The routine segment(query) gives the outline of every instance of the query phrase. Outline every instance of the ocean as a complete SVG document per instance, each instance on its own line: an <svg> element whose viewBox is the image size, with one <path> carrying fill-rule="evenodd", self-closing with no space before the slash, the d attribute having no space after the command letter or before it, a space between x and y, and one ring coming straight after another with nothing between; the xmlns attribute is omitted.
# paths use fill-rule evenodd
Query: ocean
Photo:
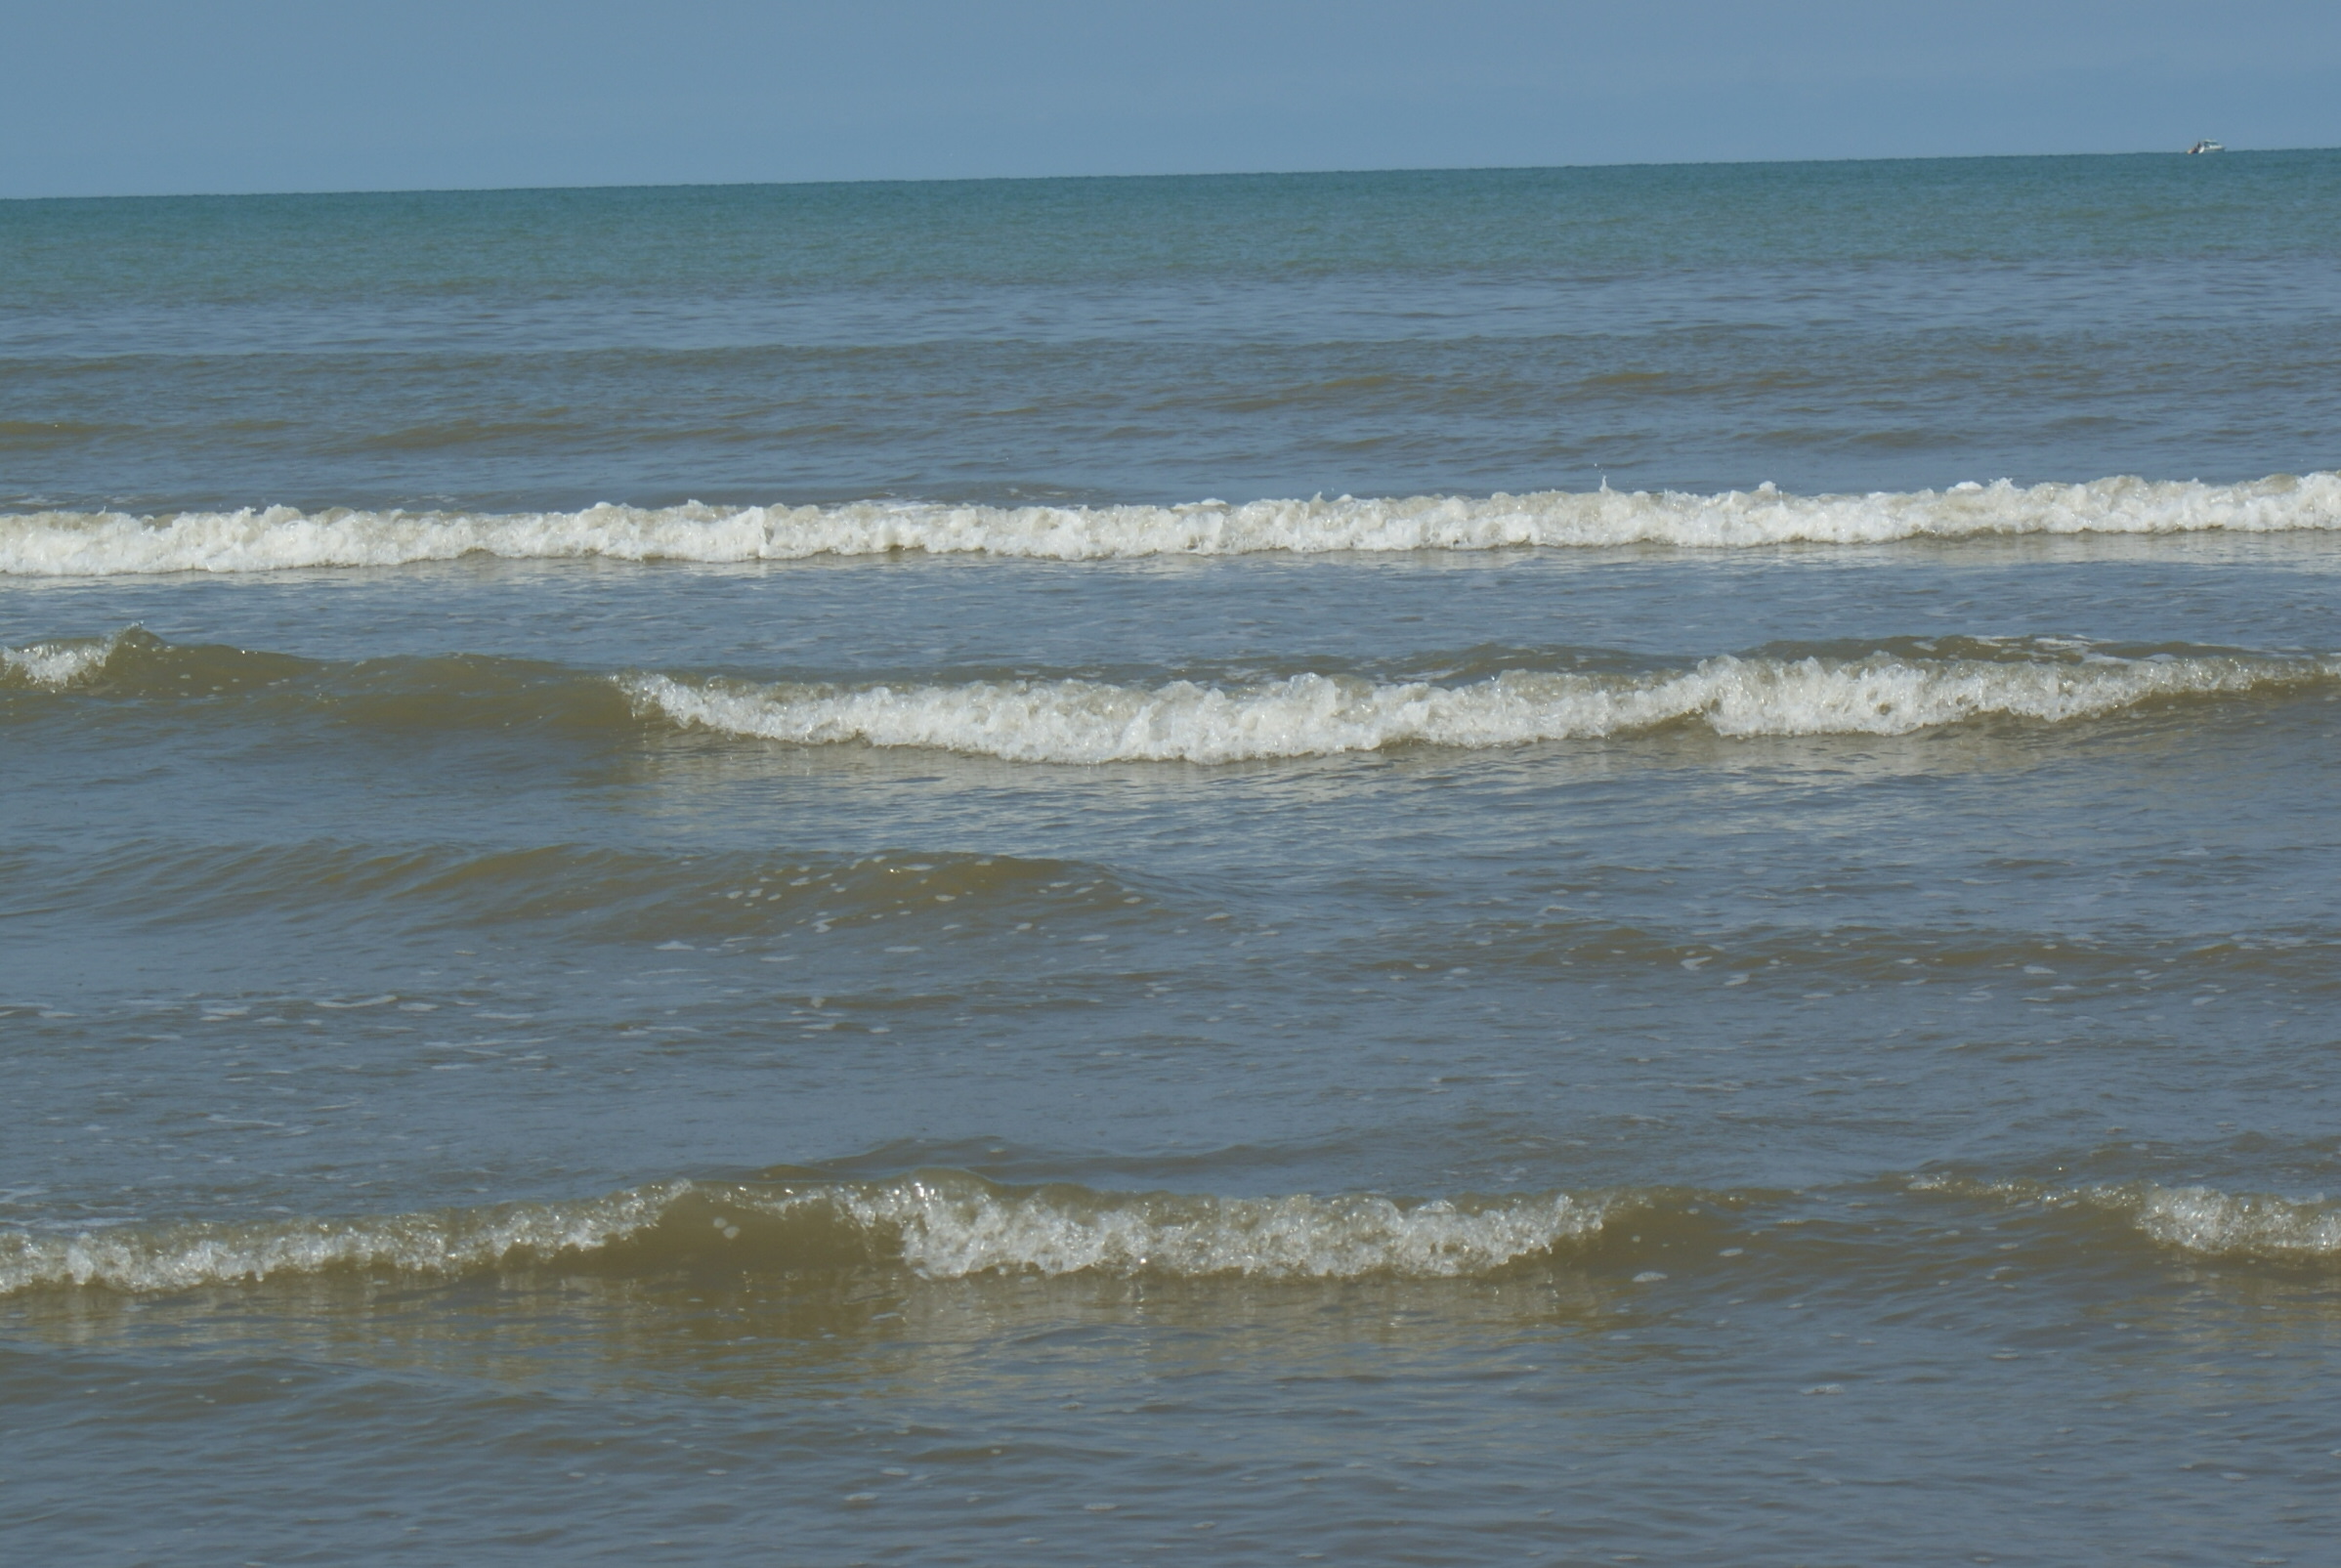
<svg viewBox="0 0 2341 1568"><path fill-rule="evenodd" d="M2330 1563L2341 1532L2341 152L1275 176L0 202L0 1541L41 1563L1543 1564Z"/></svg>

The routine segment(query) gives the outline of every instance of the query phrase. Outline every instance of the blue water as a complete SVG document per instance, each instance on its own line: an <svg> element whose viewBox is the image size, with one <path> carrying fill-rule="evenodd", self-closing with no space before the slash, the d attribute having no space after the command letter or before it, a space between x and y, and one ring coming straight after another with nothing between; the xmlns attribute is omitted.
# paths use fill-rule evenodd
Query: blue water
<svg viewBox="0 0 2341 1568"><path fill-rule="evenodd" d="M2332 153L2277 153L2184 160L2161 156L1360 175L10 203L0 221L0 414L8 504L133 507L443 504L497 509L624 502L918 499L1147 501L1573 487L1907 489L1970 480L2242 479L2317 466L2334 424L2337 172Z"/></svg>
<svg viewBox="0 0 2341 1568"><path fill-rule="evenodd" d="M2341 863L2330 782L2341 675L2341 153L908 185L0 203L0 1474L6 1539L40 1561L1592 1563L2320 1562L2341 1524L2341 1154L2331 1067Z"/></svg>

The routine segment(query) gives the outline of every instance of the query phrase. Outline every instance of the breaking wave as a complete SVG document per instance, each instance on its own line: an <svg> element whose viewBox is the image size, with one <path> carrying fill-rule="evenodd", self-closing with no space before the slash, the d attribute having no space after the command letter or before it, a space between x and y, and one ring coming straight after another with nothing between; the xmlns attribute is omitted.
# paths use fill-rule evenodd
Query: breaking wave
<svg viewBox="0 0 2341 1568"><path fill-rule="evenodd" d="M2320 472L2230 485L2111 478L2074 485L1966 484L1939 490L1799 496L1766 487L1716 494L1610 491L1191 503L1171 506L1027 507L867 502L826 507L597 506L576 512L491 514L273 508L157 515L51 511L0 516L0 574L41 576L393 566L481 554L511 559L593 558L731 563L911 551L1080 561L1152 557L1650 545L1723 549L1803 542L1859 544L2017 534L2262 532L2341 529L2341 474Z"/></svg>
<svg viewBox="0 0 2341 1568"><path fill-rule="evenodd" d="M1471 685L1383 684L1313 673L1234 689L1179 681L1148 689L1079 680L1022 680L858 689L685 681L648 673L619 678L639 712L683 726L806 744L847 742L938 748L1019 761L1080 764L1138 760L1213 763L1367 751L1410 743L1480 748L1635 733L1677 723L1702 723L1721 736L1898 735L1996 714L2052 723L2097 717L2153 699L2303 684L2341 675L2341 660L2235 656L2064 658L2036 661L1910 658L1881 653L1853 659L1716 657L1686 670L1633 674L1505 672Z"/></svg>
<svg viewBox="0 0 2341 1568"><path fill-rule="evenodd" d="M2231 1194L2200 1186L2172 1189L2143 1183L2135 1187L2098 1190L2089 1195L2090 1201L2128 1214L2139 1229L2157 1242L2203 1255L2285 1259L2324 1259L2341 1257L2341 1207L2325 1201L2295 1201L2268 1195Z"/></svg>
<svg viewBox="0 0 2341 1568"><path fill-rule="evenodd" d="M2167 1187L2149 1181L2065 1188L2036 1181L1981 1182L1959 1178L1930 1177L1913 1182L1913 1190L2039 1205L2053 1210L2074 1210L2106 1216L2158 1244L2200 1256L2253 1261L2341 1261L2341 1204L2320 1197L2300 1201L2268 1194L2230 1193L2206 1186Z"/></svg>
<svg viewBox="0 0 2341 1568"><path fill-rule="evenodd" d="M17 685L62 690L100 673L119 648L123 634L102 640L77 639L34 644L20 648L0 648L0 686Z"/></svg>
<svg viewBox="0 0 2341 1568"><path fill-rule="evenodd" d="M862 1184L668 1182L575 1204L516 1205L359 1219L108 1228L68 1237L0 1233L0 1293L69 1285L139 1293L339 1272L442 1276L546 1266L643 1274L702 1265L754 1270L897 1265L930 1280L994 1274L1222 1276L1267 1279L1440 1278L1478 1276L1596 1234L1618 1202L1554 1194L1414 1203L1368 1195L1246 1198L1100 1192L1069 1185L1014 1189L948 1170Z"/></svg>
<svg viewBox="0 0 2341 1568"><path fill-rule="evenodd" d="M0 1294L84 1287L139 1293L272 1281L438 1278L544 1271L638 1280L702 1273L830 1273L879 1268L933 1281L1024 1276L1295 1281L1478 1279L1567 1254L1588 1258L1644 1238L1612 1236L1622 1219L1656 1242L1708 1247L1716 1237L1686 1229L1703 1205L1733 1200L1674 1189L1526 1193L1416 1201L1367 1194L1245 1197L1104 1191L1069 1184L1010 1187L957 1170L927 1170L882 1181L834 1181L774 1172L743 1182L668 1180L579 1202L503 1205L369 1217L121 1225L68 1233L0 1231ZM2063 1216L2051 1234L2058 1249L2103 1242L2108 1230L2208 1259L2323 1264L2341 1260L2341 1203L2143 1183L2088 1186L1923 1177L1912 1190ZM1930 1269L1942 1259L1937 1240L1914 1230L1908 1255Z"/></svg>
<svg viewBox="0 0 2341 1568"><path fill-rule="evenodd" d="M341 1271L456 1275L518 1260L588 1253L654 1224L686 1185L633 1191L573 1205L523 1205L472 1210L456 1209L352 1220L302 1219L235 1224L194 1222L151 1228L123 1226L64 1237L25 1232L0 1233L0 1294L45 1286L99 1286L138 1293Z"/></svg>
<svg viewBox="0 0 2341 1568"><path fill-rule="evenodd" d="M1452 1277L1481 1274L1598 1230L1608 1206L1564 1195L1407 1205L1378 1196L1230 1198L1155 1195L1128 1198L1065 1187L1014 1194L961 1180L843 1191L830 1198L858 1225L875 1233L898 1233L903 1260L927 1278L955 1278L993 1272L1231 1275L1275 1278Z"/></svg>
<svg viewBox="0 0 2341 1568"><path fill-rule="evenodd" d="M1893 736L1994 717L2052 724L2095 718L2159 700L2253 694L2277 698L2341 676L2341 657L2181 647L2107 649L2072 639L1931 638L1720 656L1692 664L1589 669L1569 650L1468 657L1436 680L1386 681L1349 673L1301 672L1276 679L1178 679L1153 685L1045 677L861 685L631 672L612 676L526 659L462 655L333 662L236 648L172 645L134 625L104 639L58 640L0 650L0 688L170 706L190 703L211 724L225 703L279 718L325 714L336 722L389 730L554 727L575 733L637 732L644 723L801 743L934 748L1023 762L1088 764L1124 761L1226 762L1331 755L1415 744L1482 749L1697 725L1724 737Z"/></svg>

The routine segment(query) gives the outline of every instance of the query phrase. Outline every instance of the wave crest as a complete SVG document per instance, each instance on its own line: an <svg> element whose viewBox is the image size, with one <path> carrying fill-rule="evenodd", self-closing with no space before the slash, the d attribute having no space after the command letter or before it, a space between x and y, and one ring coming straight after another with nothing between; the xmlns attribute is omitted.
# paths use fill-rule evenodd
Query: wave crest
<svg viewBox="0 0 2341 1568"><path fill-rule="evenodd" d="M1715 657L1681 672L1591 675L1510 670L1471 685L1385 684L1311 673L1236 689L1180 681L1150 689L1078 680L984 682L848 690L791 685L693 684L650 673L618 678L639 713L685 727L800 743L929 747L1022 761L1085 764L1134 760L1213 763L1370 751L1408 743L1478 748L1613 736L1695 721L1725 737L1843 735L1893 736L1995 715L2056 723L2106 715L2154 699L2234 693L2332 678L2341 662L2231 656L2072 660L1915 659L1878 654L1862 659Z"/></svg>
<svg viewBox="0 0 2341 1568"><path fill-rule="evenodd" d="M131 628L105 639L71 639L32 644L20 648L0 648L0 687L19 685L59 691L100 675L127 639L144 635L140 628Z"/></svg>
<svg viewBox="0 0 2341 1568"><path fill-rule="evenodd" d="M2322 1200L2297 1201L2262 1194L2230 1194L2202 1186L2169 1189L2149 1185L2106 1195L2099 1200L2132 1211L2138 1228L2160 1243L2204 1255L2320 1260L2341 1257L2341 1208Z"/></svg>
<svg viewBox="0 0 2341 1568"><path fill-rule="evenodd" d="M2031 1180L1980 1181L1960 1177L1928 1176L1912 1181L1912 1190L2090 1212L2112 1218L2153 1242L2200 1256L2268 1261L2341 1261L2341 1204L2320 1197L2299 1200L2262 1193L2232 1193L2202 1185L2168 1187L2149 1181L2066 1187Z"/></svg>
<svg viewBox="0 0 2341 1568"><path fill-rule="evenodd" d="M1598 1230L1608 1206L1561 1194L1487 1201L1439 1201L1410 1206L1378 1196L1235 1198L1100 1195L1067 1187L1016 1194L962 1181L914 1181L861 1193L842 1193L834 1200L860 1222L898 1230L903 1261L926 1278L957 1278L995 1272L1228 1275L1263 1278L1454 1277L1483 1274Z"/></svg>
<svg viewBox="0 0 2341 1568"><path fill-rule="evenodd" d="M45 511L0 517L0 575L53 576L395 566L483 554L510 559L594 558L734 563L913 551L1079 561L1163 556L1594 547L1644 544L1716 549L1797 543L1867 543L2019 534L2272 532L2341 528L2341 473L2323 472L2226 485L2115 477L2073 485L1966 484L1939 490L1797 496L1766 486L1716 494L1597 490L1467 496L1351 497L1094 507L1002 507L867 501L828 507L595 506L580 511L503 514L275 508L140 516L114 512Z"/></svg>
<svg viewBox="0 0 2341 1568"><path fill-rule="evenodd" d="M133 1293L333 1274L455 1275L546 1266L637 1275L706 1266L747 1270L892 1266L934 1280L1019 1273L1248 1277L1256 1279L1449 1278L1485 1274L1598 1232L1614 1202L1560 1194L1410 1202L1367 1195L1247 1198L1102 1192L1068 1185L1010 1189L954 1170L870 1183L663 1183L573 1204L512 1205L359 1219L118 1227L70 1237L0 1233L0 1294L46 1287L101 1287Z"/></svg>
<svg viewBox="0 0 2341 1568"><path fill-rule="evenodd" d="M675 1183L569 1205L518 1205L344 1220L305 1219L230 1224L195 1222L155 1227L123 1226L66 1237L19 1232L0 1234L0 1294L45 1286L98 1286L136 1293L342 1271L436 1275L460 1274L521 1261L593 1252L656 1223L688 1183Z"/></svg>

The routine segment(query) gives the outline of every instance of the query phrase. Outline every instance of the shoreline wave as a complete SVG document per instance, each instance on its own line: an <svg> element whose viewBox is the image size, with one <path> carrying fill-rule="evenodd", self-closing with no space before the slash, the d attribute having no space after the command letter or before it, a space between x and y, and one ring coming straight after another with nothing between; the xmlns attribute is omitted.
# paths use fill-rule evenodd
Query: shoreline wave
<svg viewBox="0 0 2341 1568"><path fill-rule="evenodd" d="M0 576L102 576L193 572L238 573L303 569L391 567L483 555L512 560L594 559L719 564L927 553L1064 561L1632 546L1724 549L1801 543L1871 544L2030 534L2140 534L2341 530L2341 473L2327 471L2226 485L2121 477L2022 487L2008 481L1905 492L1797 495L1765 487L1711 494L1601 490L1467 496L1351 497L1117 506L1012 507L874 501L830 506L594 506L580 511L502 514L270 508L149 515L60 510L0 515Z"/></svg>
<svg viewBox="0 0 2341 1568"><path fill-rule="evenodd" d="M1576 654L1509 650L1500 657L1468 659L1441 679L1389 680L1306 670L1274 679L1172 679L1152 686L1068 676L861 684L685 676L643 670L610 675L518 658L462 655L335 662L225 647L172 645L134 625L102 639L64 639L0 650L0 689L161 704L245 702L278 715L324 711L359 725L437 729L535 727L606 733L646 725L811 746L843 744L943 750L1023 763L1177 762L1203 764L1329 756L1416 745L1483 750L1698 726L1726 739L1847 736L1889 738L1991 718L2051 725L2097 719L2164 700L2283 695L2341 678L2341 657L2176 647L2113 652L2072 639L1906 638L1808 654L1789 649L1620 669L1550 668Z"/></svg>
<svg viewBox="0 0 2341 1568"><path fill-rule="evenodd" d="M1554 1193L1411 1202L1365 1194L1247 1198L1094 1191L1075 1186L1006 1187L958 1171L927 1171L886 1182L660 1183L575 1203L526 1204L353 1219L106 1228L70 1237L0 1232L0 1296L45 1287L97 1287L134 1293L337 1273L452 1276L547 1265L636 1274L696 1267L771 1268L899 1266L928 1281L1023 1274L1269 1279L1471 1278L1595 1236L1623 1200Z"/></svg>
<svg viewBox="0 0 2341 1568"><path fill-rule="evenodd" d="M1365 1193L1250 1197L1097 1190L1070 1184L1008 1186L958 1170L935 1169L859 1183L785 1176L727 1182L673 1179L576 1202L513 1204L357 1218L111 1226L71 1235L0 1230L0 1297L46 1289L102 1289L130 1294L302 1279L439 1279L549 1270L622 1278L657 1278L706 1270L739 1273L897 1269L925 1282L1065 1276L1273 1282L1486 1279L1577 1250L1625 1244L1611 1263L1630 1270L1668 1247L1673 1271L1693 1269L1695 1252L1730 1236L1712 1227L1720 1214L1745 1210L1751 1196L1661 1188L1402 1199ZM1985 1204L2017 1204L2084 1227L2064 1240L2082 1246L2115 1237L2198 1258L2316 1265L2341 1263L2341 1203L2149 1182L2063 1187L2038 1182L1917 1178L1909 1190ZM1940 1258L1923 1224L1909 1233L1928 1270ZM1613 1237L1614 1222L1631 1217L1636 1236Z"/></svg>
<svg viewBox="0 0 2341 1568"><path fill-rule="evenodd" d="M1895 736L1994 716L2054 724L2106 716L2151 700L2295 686L2341 676L2341 660L2231 657L2015 660L1915 659L1881 653L1857 660L1720 656L1686 670L1595 675L1509 670L1469 685L1387 684L1311 673L1235 689L1179 681L1148 689L1076 679L847 689L680 680L647 673L617 678L637 713L682 727L808 745L859 742L877 747L921 747L1047 764L1170 761L1205 764L1323 756L1415 744L1483 749L1641 733L1679 724L1702 724L1721 737Z"/></svg>
<svg viewBox="0 0 2341 1568"><path fill-rule="evenodd" d="M2233 1193L2200 1184L2168 1187L2148 1180L2065 1187L2038 1181L1982 1181L1954 1177L1924 1177L1910 1184L1915 1192L2037 1205L2052 1209L2078 1209L2110 1216L2152 1243L2198 1257L2295 1262L2341 1262L2341 1204L2321 1197L2291 1199L2268 1193Z"/></svg>

